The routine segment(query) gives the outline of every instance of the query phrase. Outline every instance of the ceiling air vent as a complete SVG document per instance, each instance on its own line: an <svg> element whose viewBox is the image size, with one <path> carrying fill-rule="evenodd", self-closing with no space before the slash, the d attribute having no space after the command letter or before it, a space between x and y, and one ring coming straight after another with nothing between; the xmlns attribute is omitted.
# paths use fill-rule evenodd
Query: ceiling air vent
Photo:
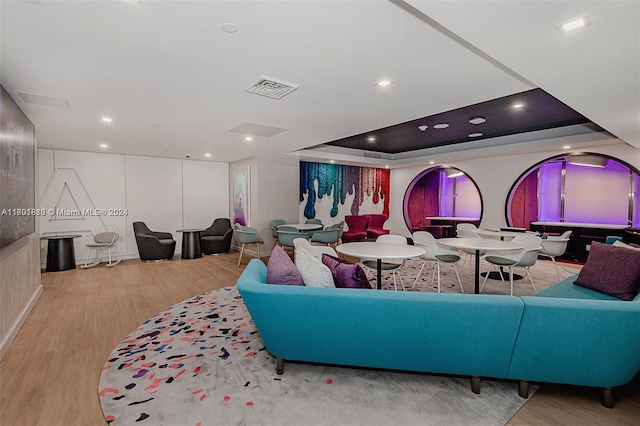
<svg viewBox="0 0 640 426"><path fill-rule="evenodd" d="M298 88L299 85L264 75L261 75L261 79L256 83L244 89L248 92L276 99L280 99Z"/></svg>
<svg viewBox="0 0 640 426"><path fill-rule="evenodd" d="M370 152L365 151L364 153L363 151L363 156L369 158L382 158L382 154L378 153Z"/></svg>

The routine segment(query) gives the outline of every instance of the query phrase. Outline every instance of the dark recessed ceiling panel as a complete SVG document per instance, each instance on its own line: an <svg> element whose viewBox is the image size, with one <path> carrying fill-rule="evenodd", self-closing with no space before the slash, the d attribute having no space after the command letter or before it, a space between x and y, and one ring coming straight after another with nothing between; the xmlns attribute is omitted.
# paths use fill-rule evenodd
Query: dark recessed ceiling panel
<svg viewBox="0 0 640 426"><path fill-rule="evenodd" d="M437 114L357 135L326 143L332 146L393 154L435 147L469 142L485 139L581 124L590 123L588 119L541 89L533 89L528 91ZM480 124L471 124L470 119L480 117L486 121ZM449 124L444 128L433 127L440 124ZM419 126L428 126L423 131ZM482 135L468 136L480 133Z"/></svg>

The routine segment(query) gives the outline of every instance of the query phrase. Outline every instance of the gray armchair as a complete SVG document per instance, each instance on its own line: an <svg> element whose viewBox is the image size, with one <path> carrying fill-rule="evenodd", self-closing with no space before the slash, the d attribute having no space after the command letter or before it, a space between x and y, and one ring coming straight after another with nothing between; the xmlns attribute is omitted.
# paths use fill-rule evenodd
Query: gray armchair
<svg viewBox="0 0 640 426"><path fill-rule="evenodd" d="M133 227L140 259L143 261L155 261L172 259L175 251L176 242L173 238L171 233L165 232L158 232L152 231L142 222L134 222Z"/></svg>
<svg viewBox="0 0 640 426"><path fill-rule="evenodd" d="M228 253L230 250L233 233L233 229L230 220L227 218L217 218L210 227L201 233L201 247L203 254L207 255L224 253Z"/></svg>

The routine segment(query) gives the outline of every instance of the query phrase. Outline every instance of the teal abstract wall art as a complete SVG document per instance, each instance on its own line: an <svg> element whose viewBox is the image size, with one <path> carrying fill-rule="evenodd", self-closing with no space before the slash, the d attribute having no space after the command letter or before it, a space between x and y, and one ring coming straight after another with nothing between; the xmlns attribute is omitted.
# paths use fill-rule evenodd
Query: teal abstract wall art
<svg viewBox="0 0 640 426"><path fill-rule="evenodd" d="M338 204L346 204L347 194L355 196L351 208L351 214L357 215L365 197L370 195L374 204L383 203L382 213L389 216L390 171L386 169L308 162L300 161L300 203L304 202L304 194L308 195L304 210L304 217L309 218L314 218L316 214L315 208L316 200L321 199L326 195L333 196L333 204L330 214L332 218L338 215ZM318 181L318 189L316 194L314 181Z"/></svg>

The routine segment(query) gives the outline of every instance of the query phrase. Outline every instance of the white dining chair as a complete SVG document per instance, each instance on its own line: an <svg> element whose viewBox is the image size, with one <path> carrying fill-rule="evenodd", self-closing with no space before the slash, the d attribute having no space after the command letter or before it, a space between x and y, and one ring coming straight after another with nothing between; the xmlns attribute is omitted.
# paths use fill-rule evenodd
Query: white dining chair
<svg viewBox="0 0 640 426"><path fill-rule="evenodd" d="M479 234L475 232L478 228L474 224L470 223L459 223L456 227L456 236L459 238L481 238ZM469 259L469 263L470 267L474 264L471 261L472 257L475 256L475 250L469 250L461 249L465 256L461 265L460 270ZM481 251L479 256L484 256L486 252Z"/></svg>
<svg viewBox="0 0 640 426"><path fill-rule="evenodd" d="M511 288L510 293L513 297L513 271L515 267L520 267L524 268L532 286L534 293L537 293L534 283L529 271L529 267L534 265L537 259L538 254L541 248L541 238L532 234L524 234L515 237L511 242L524 248L517 250L493 251L485 256L485 260L493 265L500 267L509 267L509 272L510 284ZM481 287L479 292L481 292L490 274L487 272Z"/></svg>
<svg viewBox="0 0 640 426"><path fill-rule="evenodd" d="M293 239L293 244L296 251L301 247L303 247L309 252L316 257L322 260L322 254L326 254L330 255L334 257L338 257L337 253L332 247L328 246L312 245L307 238L300 237Z"/></svg>
<svg viewBox="0 0 640 426"><path fill-rule="evenodd" d="M438 245L436 240L431 233L424 231L415 231L413 235L414 244L424 249L426 253L420 257L423 261L422 265L411 288L413 289L421 276L425 265L429 262L434 262L434 269L432 275L431 286L437 273L438 294L441 290L440 263L452 264L455 273L462 293L464 293L456 263L461 259L458 250L445 248Z"/></svg>
<svg viewBox="0 0 640 426"><path fill-rule="evenodd" d="M406 260L402 259L403 260L386 260L381 263L383 272L387 271L392 273L394 288L397 292L396 274L401 285L403 291L405 291L404 285L400 271ZM387 234L379 236L376 240L376 242L384 243L401 244L407 245L407 241L406 237L399 235ZM377 259L362 259L360 264L364 267L368 279L370 270L377 273Z"/></svg>
<svg viewBox="0 0 640 426"><path fill-rule="evenodd" d="M572 231L568 230L559 236L549 236L545 239L542 240L541 245L542 248L538 256L548 257L550 258L555 268L559 281L562 280L555 258L564 254L566 250Z"/></svg>

